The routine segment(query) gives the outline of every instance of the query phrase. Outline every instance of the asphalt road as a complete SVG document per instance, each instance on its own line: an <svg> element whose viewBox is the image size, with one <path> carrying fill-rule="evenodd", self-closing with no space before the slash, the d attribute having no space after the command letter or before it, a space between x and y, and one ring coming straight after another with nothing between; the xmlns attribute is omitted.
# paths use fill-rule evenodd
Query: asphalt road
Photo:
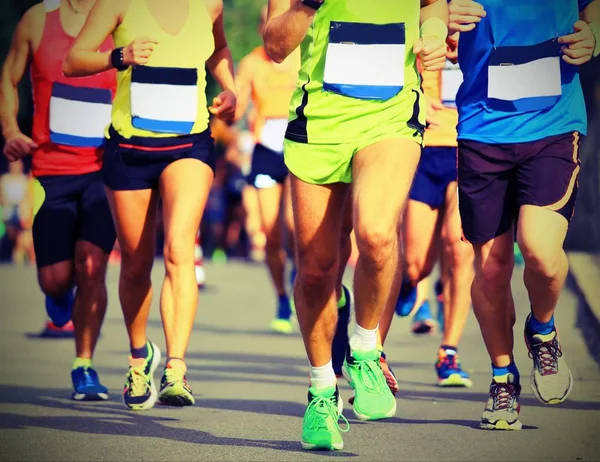
<svg viewBox="0 0 600 462"><path fill-rule="evenodd" d="M600 460L600 401L600 369L588 351L583 333L578 328L578 300L566 289L556 317L564 351L576 381L570 400L554 408L538 405L526 381L531 366L520 333L528 305L522 285L522 274L516 270L514 284L518 304L517 361L526 382L522 399L522 432L486 432L477 427L489 387L490 367L475 319L471 315L460 350L464 367L471 372L474 384L471 390L442 390L435 387L434 361L439 335L419 339L409 333L409 321L396 317L385 352L399 377L401 389L396 417L387 421L363 423L355 420L347 403L345 413L351 424L351 432L345 435L345 451L334 453L305 453L299 443L302 416L306 405L307 365L300 335L276 336L266 330L274 310L274 300L264 268L237 262L221 266L207 266L209 287L201 294L200 306L188 358L188 379L198 400L194 408L176 409L159 406L145 413L132 413L123 406L120 395L127 366L128 344L117 298L118 266L109 270L109 310L94 362L103 380L110 389L112 401L104 403L75 403L70 400L70 368L73 352L72 340L47 340L36 338L44 320L43 298L36 284L34 269L0 266L0 414L0 460L146 460L317 460L332 456L358 460L426 460ZM163 349L164 343L155 296L148 334ZM155 287L159 288L163 264L157 260L154 275ZM341 392L346 401L350 394L347 384L342 382Z"/></svg>

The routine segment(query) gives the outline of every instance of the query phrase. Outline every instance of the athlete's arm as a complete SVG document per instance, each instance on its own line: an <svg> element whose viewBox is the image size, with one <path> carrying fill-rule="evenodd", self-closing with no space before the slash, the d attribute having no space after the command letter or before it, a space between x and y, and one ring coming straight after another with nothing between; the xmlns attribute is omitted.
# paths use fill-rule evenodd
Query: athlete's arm
<svg viewBox="0 0 600 462"><path fill-rule="evenodd" d="M213 104L209 107L209 111L221 120L228 122L232 121L235 115L237 94L235 84L233 65L233 59L227 41L225 34L223 20L223 4L222 0L207 0L207 5L213 19L213 33L215 44L215 50L213 54L207 61L207 66L223 91L213 99Z"/></svg>
<svg viewBox="0 0 600 462"><path fill-rule="evenodd" d="M252 89L252 77L251 62L250 64L251 57L249 55L240 61L237 74L236 73L237 100L237 104L235 118L236 122L242 119L249 107Z"/></svg>
<svg viewBox="0 0 600 462"><path fill-rule="evenodd" d="M266 52L273 61L280 63L299 46L305 37L316 13L316 10L306 6L299 0L269 0L268 5L268 17L263 36ZM322 3L324 0L317 0Z"/></svg>
<svg viewBox="0 0 600 462"><path fill-rule="evenodd" d="M446 40L448 33L448 8L446 0L421 0L421 5L420 20L421 26L420 37L415 43L413 49L414 53L418 55L424 70L431 71L439 70L444 67L446 60Z"/></svg>
<svg viewBox="0 0 600 462"><path fill-rule="evenodd" d="M121 23L130 3L128 0L97 0L89 14L85 23L63 65L63 73L68 77L80 77L92 75L106 71L113 68L111 60L111 51L99 52L99 48ZM151 37L138 37L123 49L123 64L126 66L147 64L149 58L158 42Z"/></svg>
<svg viewBox="0 0 600 462"><path fill-rule="evenodd" d="M457 32L467 32L473 30L476 26L487 13L482 5L472 0L452 0L449 4L449 29L451 34Z"/></svg>
<svg viewBox="0 0 600 462"><path fill-rule="evenodd" d="M32 140L21 132L17 120L19 108L18 85L24 75L32 55L32 32L35 25L34 16L40 12L39 7L43 15L43 5L36 5L25 14L18 24L12 39L12 44L3 66L0 87L0 121L2 128L2 133L5 139L4 154L9 161L15 161L31 153L37 146Z"/></svg>
<svg viewBox="0 0 600 462"><path fill-rule="evenodd" d="M564 61L573 65L581 65L589 62L594 55L598 45L597 41L600 39L600 2L596 0L586 6L580 15L581 19L574 24L574 33L559 38L559 42L564 45L562 48Z"/></svg>

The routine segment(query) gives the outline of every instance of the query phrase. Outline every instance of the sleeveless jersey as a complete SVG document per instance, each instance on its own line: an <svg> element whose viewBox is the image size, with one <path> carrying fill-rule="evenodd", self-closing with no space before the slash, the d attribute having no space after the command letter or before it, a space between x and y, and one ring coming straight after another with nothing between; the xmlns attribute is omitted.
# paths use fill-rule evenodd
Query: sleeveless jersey
<svg viewBox="0 0 600 462"><path fill-rule="evenodd" d="M135 136L156 138L201 133L208 128L209 117L206 95L206 62L214 52L213 23L203 0L190 0L189 15L178 35L165 32L152 14L145 0L132 0L123 21L112 34L117 47L125 47L138 37L149 37L158 41L147 65L130 67L117 75L117 91L113 105L112 126L121 136L128 138Z"/></svg>
<svg viewBox="0 0 600 462"><path fill-rule="evenodd" d="M251 118L251 127L256 140L264 145L269 145L271 141L279 138L279 130L281 130L281 143L287 124L291 97L295 89L300 65L299 53L292 53L283 64L278 64L272 61L265 52L264 47L260 46L255 49L240 62L236 83L238 88L238 109L241 113L245 112L250 102L253 102L253 113Z"/></svg>
<svg viewBox="0 0 600 462"><path fill-rule="evenodd" d="M317 12L307 35L301 44L302 64L296 88L291 103L286 139L304 143L329 144L344 143L370 133L383 124L406 124L422 130L419 120L419 109L421 96L420 79L416 65L416 57L412 51L415 40L419 39L420 13L420 2L416 0L373 0L369 2L362 0L327 0ZM352 97L342 94L346 83L359 87L363 85L386 89L401 85L401 91L384 99ZM325 84L328 78L333 81L331 87L341 88L342 92L328 91ZM398 110L399 105L410 108L408 114L406 109Z"/></svg>
<svg viewBox="0 0 600 462"><path fill-rule="evenodd" d="M68 98L58 98L65 90L74 87L85 94L99 90L101 94L109 91L112 100L116 86L116 74L114 70L83 78L66 78L62 71L62 64L74 42L74 38L68 35L63 28L60 19L60 2L45 1L46 15L44 29L40 43L33 56L31 67L31 77L34 107L32 138L39 147L32 154L32 172L35 177L51 175L78 175L97 171L101 169L103 149L99 146L78 146L67 142L65 138L52 136L51 124L61 127L80 129L84 132L89 129L89 120L79 125L77 120L71 120L68 112L61 112L59 107L57 116L51 121L52 98L59 99L68 105L69 90L65 91ZM108 38L99 50L106 51L114 49L112 38ZM75 112L71 112L73 119L80 119ZM98 136L102 137L102 125ZM63 140L64 144L53 140ZM111 101L105 101L108 107Z"/></svg>

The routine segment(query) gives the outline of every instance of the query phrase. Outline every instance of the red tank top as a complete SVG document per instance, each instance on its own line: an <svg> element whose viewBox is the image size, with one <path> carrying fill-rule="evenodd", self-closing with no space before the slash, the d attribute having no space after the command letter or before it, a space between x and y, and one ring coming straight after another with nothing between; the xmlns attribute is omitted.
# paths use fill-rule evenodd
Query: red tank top
<svg viewBox="0 0 600 462"><path fill-rule="evenodd" d="M32 172L35 177L51 175L79 175L97 171L101 169L103 149L98 147L79 147L54 143L50 139L50 103L54 83L68 84L73 87L83 87L110 90L113 98L116 90L116 69L92 76L80 78L66 78L62 72L62 64L74 42L74 38L68 35L63 29L60 18L60 8L46 12L45 25L41 41L33 57L31 68L31 79L33 91L34 111L32 137L39 147L34 151L32 159ZM109 37L101 47L100 52L114 49L112 37Z"/></svg>

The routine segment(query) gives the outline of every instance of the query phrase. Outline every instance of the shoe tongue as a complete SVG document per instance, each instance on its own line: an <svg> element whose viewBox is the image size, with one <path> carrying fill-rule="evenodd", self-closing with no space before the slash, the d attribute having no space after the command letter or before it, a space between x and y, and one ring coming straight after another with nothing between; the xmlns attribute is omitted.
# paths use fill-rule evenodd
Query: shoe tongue
<svg viewBox="0 0 600 462"><path fill-rule="evenodd" d="M355 360L359 361L370 360L377 360L381 357L381 352L376 349L372 349L374 350L366 351L352 351L352 356Z"/></svg>
<svg viewBox="0 0 600 462"><path fill-rule="evenodd" d="M146 359L144 358L136 358L130 357L129 359L129 363L130 367L143 367L145 364Z"/></svg>
<svg viewBox="0 0 600 462"><path fill-rule="evenodd" d="M334 396L335 394L336 388L334 387L320 388L309 387L309 393L314 397L319 397L330 398Z"/></svg>
<svg viewBox="0 0 600 462"><path fill-rule="evenodd" d="M502 375L493 377L494 382L498 383L499 384L515 384L516 380L514 375L510 373L509 373Z"/></svg>
<svg viewBox="0 0 600 462"><path fill-rule="evenodd" d="M535 343L543 343L552 341L554 339L556 335L555 331L552 332L548 334L537 334L533 335L534 344Z"/></svg>

